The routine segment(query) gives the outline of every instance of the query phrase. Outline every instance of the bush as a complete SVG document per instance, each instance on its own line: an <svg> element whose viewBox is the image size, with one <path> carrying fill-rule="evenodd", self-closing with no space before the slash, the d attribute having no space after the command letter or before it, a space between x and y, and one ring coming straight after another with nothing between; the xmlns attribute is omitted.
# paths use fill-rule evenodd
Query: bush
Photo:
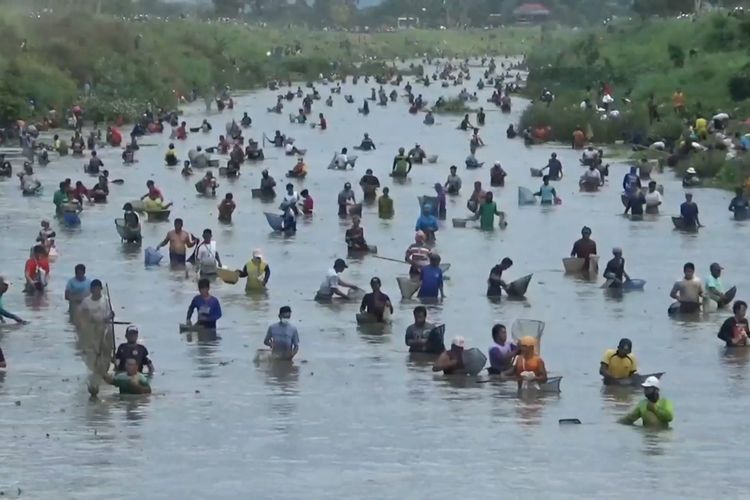
<svg viewBox="0 0 750 500"><path fill-rule="evenodd" d="M442 106L438 107L433 107L432 110L433 112L441 114L464 114L472 112L473 110L467 106L465 100L458 98L445 99Z"/></svg>
<svg viewBox="0 0 750 500"><path fill-rule="evenodd" d="M543 103L534 103L524 110L520 119L520 128L548 126L552 128L552 140L568 143L572 140L572 134L578 128L593 133L593 141L600 143L611 143L618 140L629 140L635 132L645 133L647 126L647 119L643 114L630 110L621 111L620 117L613 119L602 119L599 114L592 110L582 110L577 104L569 103L565 104L560 101L554 101L550 107Z"/></svg>
<svg viewBox="0 0 750 500"><path fill-rule="evenodd" d="M684 66L685 58L685 52L680 46L669 44L668 47L668 55L670 60L676 68L681 68Z"/></svg>
<svg viewBox="0 0 750 500"><path fill-rule="evenodd" d="M750 77L746 74L740 74L731 77L728 82L728 88L731 98L735 101L741 101L750 98Z"/></svg>

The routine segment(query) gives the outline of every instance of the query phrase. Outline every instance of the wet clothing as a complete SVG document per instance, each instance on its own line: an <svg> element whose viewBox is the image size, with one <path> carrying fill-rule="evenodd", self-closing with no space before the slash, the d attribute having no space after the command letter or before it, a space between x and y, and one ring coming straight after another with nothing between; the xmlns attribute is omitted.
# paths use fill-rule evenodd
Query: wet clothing
<svg viewBox="0 0 750 500"><path fill-rule="evenodd" d="M602 357L601 364L607 365L607 371L610 377L617 379L624 379L629 377L638 371L637 362L635 356L631 353L623 357L617 356L617 349L607 349Z"/></svg>
<svg viewBox="0 0 750 500"><path fill-rule="evenodd" d="M732 347L736 345L746 345L748 335L750 335L750 326L747 319L743 318L739 321L733 316L725 320L720 329L717 337L725 342L727 347Z"/></svg>
<svg viewBox="0 0 750 500"><path fill-rule="evenodd" d="M247 277L245 291L256 291L265 289L265 284L270 278L271 271L267 263L263 261L257 262L252 259L245 264L238 277Z"/></svg>
<svg viewBox="0 0 750 500"><path fill-rule="evenodd" d="M393 203L393 199L388 196L382 195L378 200L378 214L380 218L388 219L393 217L394 213Z"/></svg>
<svg viewBox="0 0 750 500"><path fill-rule="evenodd" d="M672 402L666 399L661 398L649 408L650 401L646 399L642 400L633 410L621 419L621 423L632 424L641 419L643 427L658 427L667 428L674 417L674 412Z"/></svg>
<svg viewBox="0 0 750 500"><path fill-rule="evenodd" d="M628 211L633 215L643 215L644 211L644 205L646 201L644 195L639 191L635 191L628 196L628 200L625 212L627 213Z"/></svg>
<svg viewBox="0 0 750 500"><path fill-rule="evenodd" d="M497 297L501 296L502 292L501 281L503 270L502 266L498 264L491 269L488 279L487 297ZM497 279L493 279L493 275L497 276Z"/></svg>
<svg viewBox="0 0 750 500"><path fill-rule="evenodd" d="M437 298L443 285L443 273L439 266L428 265L421 268L420 273L420 283L421 283L418 295L419 298Z"/></svg>
<svg viewBox="0 0 750 500"><path fill-rule="evenodd" d="M291 324L278 322L269 326L264 340L264 344L270 342L274 353L289 353L299 346L299 337L297 328Z"/></svg>
<svg viewBox="0 0 750 500"><path fill-rule="evenodd" d="M134 389L131 376L124 372L122 372L117 374L113 377L112 384L118 388L121 394L141 394L141 392ZM137 373L138 383L141 387L151 387L147 377L141 373Z"/></svg>
<svg viewBox="0 0 750 500"><path fill-rule="evenodd" d="M426 233L429 232L434 232L438 231L438 222L436 216L429 214L431 215L421 215L418 219L415 227L415 231L422 231Z"/></svg>
<svg viewBox="0 0 750 500"><path fill-rule="evenodd" d="M205 298L199 294L192 299L188 309L188 316L191 317L194 311L198 310L198 320L196 324L202 327L212 329L216 329L216 323L222 316L222 310L219 302L217 298L213 296Z"/></svg>
<svg viewBox="0 0 750 500"><path fill-rule="evenodd" d="M137 343L133 344L127 343L123 343L118 346L115 356L115 358L117 365L117 371L125 371L126 360L129 358L135 359L138 365L138 371L143 372L144 366L148 366L152 363L148 357L148 351L146 347Z"/></svg>
<svg viewBox="0 0 750 500"><path fill-rule="evenodd" d="M608 279L616 279L622 281L624 276L624 272L625 260L622 258L613 258L608 262L604 272L603 276Z"/></svg>
<svg viewBox="0 0 750 500"><path fill-rule="evenodd" d="M498 374L508 370L512 367L512 353L516 350L516 346L512 343L507 341L503 344L492 343L494 344L488 349L488 356L490 367L488 370L491 374Z"/></svg>
<svg viewBox="0 0 750 500"><path fill-rule="evenodd" d="M483 230L492 230L494 226L494 220L497 210L496 202L492 202L486 202L481 205L479 209L480 219L480 228Z"/></svg>
<svg viewBox="0 0 750 500"><path fill-rule="evenodd" d="M540 198L540 204L552 204L556 195L556 192L553 186L547 185L542 185L539 190L537 194Z"/></svg>
<svg viewBox="0 0 750 500"><path fill-rule="evenodd" d="M365 312L375 317L377 321L382 322L384 313L390 301L389 297L381 292L377 297L375 293L368 293L363 297L360 309L364 308Z"/></svg>
<svg viewBox="0 0 750 500"><path fill-rule="evenodd" d="M572 251L572 255L578 258L583 258L585 259L592 255L597 255L597 249L596 244L593 240L581 238L575 242Z"/></svg>
<svg viewBox="0 0 750 500"><path fill-rule="evenodd" d="M562 178L562 165L560 161L556 159L550 159L547 166L548 168L548 173L550 180L556 180Z"/></svg>
<svg viewBox="0 0 750 500"><path fill-rule="evenodd" d="M435 327L436 326L426 321L422 326L420 326L413 324L406 328L405 341L408 346L410 341L421 339L425 340L428 339L430 334ZM434 351L428 350L430 346L426 345L424 346L410 346L409 352L432 352ZM436 352L442 352L442 349Z"/></svg>
<svg viewBox="0 0 750 500"><path fill-rule="evenodd" d="M681 203L680 209L680 213L682 218L685 225L689 227L696 227L699 213L698 206L693 202L686 202Z"/></svg>

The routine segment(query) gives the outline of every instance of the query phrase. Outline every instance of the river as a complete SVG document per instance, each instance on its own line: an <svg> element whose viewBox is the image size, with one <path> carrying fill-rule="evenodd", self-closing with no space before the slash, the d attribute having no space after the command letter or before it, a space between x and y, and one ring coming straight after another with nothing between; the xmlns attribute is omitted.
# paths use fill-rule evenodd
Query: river
<svg viewBox="0 0 750 500"><path fill-rule="evenodd" d="M523 103L516 98L512 115L503 115L488 106L479 158L486 168L467 172L468 135L455 129L461 117L437 115L438 125L428 128L401 103L384 108L374 105L365 119L355 111L373 86L348 82L343 91L355 95L355 105L337 95L332 109L317 100L312 113L325 112L329 127L325 132L288 123L287 112L300 107L297 99L279 115L266 113L275 93L263 90L239 97L234 112L210 113L214 135L193 134L176 148L183 159L190 147L212 145L228 119L248 111L253 119L250 137L282 129L307 150L310 173L304 184L316 201L314 218L299 222L297 235L288 239L271 234L262 212L274 207L249 197L265 166L282 186L295 160L267 147L264 166L246 164L235 183L222 178L217 200L196 197L194 182L163 166L168 135L144 137L136 166L121 166L118 149L99 152L112 177L126 179L122 186L112 186L109 204L85 207L80 231L58 230L59 258L54 262L49 290L41 301L27 302L21 292L23 265L42 218L53 218L52 193L64 177L94 182L81 174L81 161L69 157L36 170L46 189L43 198L22 198L15 178L0 183L2 270L15 284L4 298L5 307L31 321L29 326L0 328L0 341L10 368L0 377L0 421L8 437L0 455L0 491L29 498L203 498L418 498L489 497L501 492L532 498L620 498L658 494L662 498L699 498L744 495L750 482L742 472L716 486L731 462L743 463L746 450L739 435L750 408L745 391L748 358L744 352L728 356L715 335L726 311L691 322L668 319L669 291L686 261L693 261L704 279L713 260L726 267L724 282L738 286L740 300L750 288L750 276L742 274L746 227L729 219L727 192L709 189L695 191L705 229L695 236L675 232L668 215L677 212L683 195L678 179L669 171L654 177L665 186L663 215L654 221L633 222L621 216L620 183L627 166L613 163L609 186L597 193L578 193L579 153L562 146L525 147L522 141L505 139L507 123L517 121ZM449 199L448 220L439 232L437 250L451 265L444 303L429 308L430 320L447 324L446 341L463 334L468 345L488 349L491 324L529 317L547 322L541 352L552 375L564 375L560 396L518 397L512 384L500 385L448 380L409 360L403 338L416 302L400 302L395 279L406 271L405 265L368 257L350 262L344 277L366 288L371 276L380 276L396 307L393 326L382 335L364 333L355 323L356 304L323 307L311 299L335 257L346 257L343 235L346 224L337 218L336 195L346 180L355 186L366 168L372 168L395 198L395 220L380 221L375 206L365 206L363 222L368 242L379 246L380 255L399 258L412 239L420 194L432 194L434 182L444 182L451 164L458 164L464 187L462 196ZM203 342L177 333L197 284L165 266L144 269L142 250L122 246L113 224L124 202L142 196L147 178L156 181L192 233L213 227L223 262L241 268L254 248L262 248L273 272L266 297L246 298L243 285L214 284L224 310L218 340ZM117 319L137 323L157 369L152 397L122 399L107 387L96 403L88 400L85 365L75 353L73 328L67 321L63 289L76 263L86 263L89 277L109 282ZM676 404L673 431L649 432L615 423L641 396L638 391L604 391L597 373L602 352L623 337L632 338L642 372L665 371L661 391ZM585 224L591 227L604 261L613 245L623 247L629 275L648 280L645 290L613 298L596 285L563 275L561 263ZM489 184L489 166L498 159L509 173L505 187L492 189L509 219L507 229L488 232L450 227L450 217L461 217L474 180ZM292 370L254 366L252 359L280 305L290 305L301 336L301 351ZM556 185L564 204L551 209L517 205L517 186L539 187L528 167L542 167L553 150L558 152L568 175ZM515 261L510 278L535 273L525 301L489 302L484 295L488 270L505 255ZM392 186L387 175L396 149L417 143L440 158L437 164L416 165L408 184ZM325 169L335 149L358 144L365 131L374 138L378 151L360 154L353 173ZM238 205L231 227L216 223L216 204L231 189ZM144 248L160 242L172 223L143 223ZM185 107L185 119L194 127L205 117L202 105ZM415 87L430 103L457 90ZM581 418L581 426L559 426L558 418Z"/></svg>

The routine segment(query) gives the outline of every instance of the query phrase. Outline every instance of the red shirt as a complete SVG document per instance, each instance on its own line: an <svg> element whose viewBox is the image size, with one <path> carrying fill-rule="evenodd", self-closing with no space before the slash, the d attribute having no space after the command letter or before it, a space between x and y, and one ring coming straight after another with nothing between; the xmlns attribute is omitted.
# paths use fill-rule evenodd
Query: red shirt
<svg viewBox="0 0 750 500"><path fill-rule="evenodd" d="M163 197L162 193L159 188L154 185L155 186L150 187L149 190L149 196L163 199Z"/></svg>
<svg viewBox="0 0 750 500"><path fill-rule="evenodd" d="M304 198L303 205L303 212L308 214L313 212L313 208L314 204L313 200L310 196L306 196L308 197Z"/></svg>
<svg viewBox="0 0 750 500"><path fill-rule="evenodd" d="M32 278L36 279L40 270L45 272L48 274L50 270L48 261L44 260L38 260L31 258L27 260L25 267L25 275L31 276Z"/></svg>

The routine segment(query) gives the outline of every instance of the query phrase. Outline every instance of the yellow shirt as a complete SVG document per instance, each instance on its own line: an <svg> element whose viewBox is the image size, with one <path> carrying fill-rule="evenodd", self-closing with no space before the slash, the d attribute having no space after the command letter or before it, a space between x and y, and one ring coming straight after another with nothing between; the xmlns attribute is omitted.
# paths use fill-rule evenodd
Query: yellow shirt
<svg viewBox="0 0 750 500"><path fill-rule="evenodd" d="M697 118L695 122L695 127L696 131L707 131L708 125L708 121L704 118Z"/></svg>
<svg viewBox="0 0 750 500"><path fill-rule="evenodd" d="M623 358L617 356L617 349L607 349L602 358L601 363L607 365L609 374L612 378L619 379L623 379L629 377L633 372L637 372L637 362L635 357L632 353Z"/></svg>
<svg viewBox="0 0 750 500"><path fill-rule="evenodd" d="M257 263L251 259L245 266L248 274L246 284L246 290L252 290L256 291L265 289L263 282L265 275L267 264L263 261Z"/></svg>

